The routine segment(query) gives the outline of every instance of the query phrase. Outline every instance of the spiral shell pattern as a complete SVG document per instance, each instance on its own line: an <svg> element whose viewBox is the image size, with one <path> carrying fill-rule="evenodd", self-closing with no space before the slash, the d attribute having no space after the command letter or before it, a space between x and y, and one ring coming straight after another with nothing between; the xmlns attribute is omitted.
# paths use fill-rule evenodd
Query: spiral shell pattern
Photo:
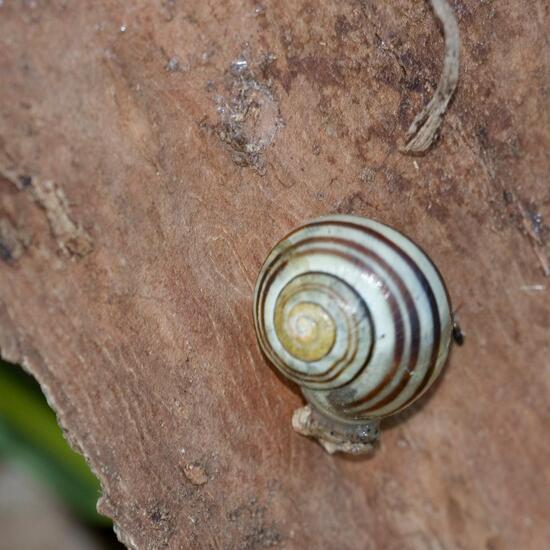
<svg viewBox="0 0 550 550"><path fill-rule="evenodd" d="M254 297L254 317L258 341L263 352L282 374L299 384L307 400L324 415L344 422L357 423L390 415L408 406L424 393L437 378L448 355L452 332L452 315L447 291L438 270L422 250L398 231L370 219L351 216L329 216L312 221L289 234L270 253L259 274Z"/></svg>

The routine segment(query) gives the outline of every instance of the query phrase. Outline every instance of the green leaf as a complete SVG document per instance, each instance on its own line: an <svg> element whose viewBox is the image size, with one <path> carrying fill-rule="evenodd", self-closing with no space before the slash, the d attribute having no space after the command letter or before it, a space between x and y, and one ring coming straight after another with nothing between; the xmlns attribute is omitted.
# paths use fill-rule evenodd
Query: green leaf
<svg viewBox="0 0 550 550"><path fill-rule="evenodd" d="M100 491L99 483L82 456L72 450L64 438L53 411L48 405L36 382L19 367L0 361L0 456L5 459L14 460L26 466L37 476L49 484L69 506L76 513L88 522L100 525L108 525L111 521L97 513L96 506Z"/></svg>

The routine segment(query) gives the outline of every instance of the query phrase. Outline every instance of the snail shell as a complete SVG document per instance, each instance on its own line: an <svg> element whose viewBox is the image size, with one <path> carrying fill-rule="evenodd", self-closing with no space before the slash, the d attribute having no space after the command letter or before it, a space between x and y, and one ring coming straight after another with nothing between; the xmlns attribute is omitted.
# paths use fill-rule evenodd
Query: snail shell
<svg viewBox="0 0 550 550"><path fill-rule="evenodd" d="M328 216L313 221L293 231L273 248L259 274L254 295L254 321L259 345L266 356L283 375L298 384L310 406L295 412L293 425L299 432L317 437L329 452L340 450L357 453L369 450L377 437L380 419L404 409L421 396L433 383L440 373L449 352L453 326L450 302L444 283L436 267L419 247L398 231L370 219L352 216Z"/></svg>

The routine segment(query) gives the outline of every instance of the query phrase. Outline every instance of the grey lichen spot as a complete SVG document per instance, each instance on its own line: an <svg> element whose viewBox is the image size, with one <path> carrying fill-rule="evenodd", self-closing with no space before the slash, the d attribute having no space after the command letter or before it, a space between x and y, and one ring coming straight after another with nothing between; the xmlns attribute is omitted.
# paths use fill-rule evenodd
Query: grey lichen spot
<svg viewBox="0 0 550 550"><path fill-rule="evenodd" d="M541 213L531 208L526 208L527 212L531 221L532 230L539 240L540 240L543 233L543 227L544 229L543 221L543 217Z"/></svg>
<svg viewBox="0 0 550 550"><path fill-rule="evenodd" d="M537 206L532 202L523 200L508 189L503 192L503 199L511 219L522 233L528 237L533 249L542 269L543 275L550 278L550 227L544 223L544 219Z"/></svg>
<svg viewBox="0 0 550 550"><path fill-rule="evenodd" d="M245 49L231 64L225 75L222 94L215 97L220 123L216 126L217 135L228 148L235 165L253 167L261 176L266 172L264 153L274 140L278 131L284 124L271 80L265 76L269 67L275 60L275 55L267 53L256 63L252 61L249 51Z"/></svg>
<svg viewBox="0 0 550 550"><path fill-rule="evenodd" d="M165 70L169 72L175 72L179 70L180 70L180 63L179 59L175 56L171 56L168 60L165 66Z"/></svg>
<svg viewBox="0 0 550 550"><path fill-rule="evenodd" d="M376 177L376 171L374 168L370 167L365 167L360 174L359 178L362 184L370 184L374 182Z"/></svg>
<svg viewBox="0 0 550 550"><path fill-rule="evenodd" d="M259 503L257 498L253 497L246 502L239 505L228 513L228 519L236 528L240 535L237 546L236 547L246 550L265 548L280 547L283 543L283 538L276 525L268 520L268 507Z"/></svg>

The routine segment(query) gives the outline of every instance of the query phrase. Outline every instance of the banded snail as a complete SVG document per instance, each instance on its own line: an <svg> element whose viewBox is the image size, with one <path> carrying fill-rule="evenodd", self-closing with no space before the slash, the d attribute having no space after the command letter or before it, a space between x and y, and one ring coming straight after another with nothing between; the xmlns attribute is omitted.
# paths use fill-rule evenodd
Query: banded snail
<svg viewBox="0 0 550 550"><path fill-rule="evenodd" d="M302 434L316 437L328 452L344 451L356 454L369 451L378 436L380 419L400 411L418 399L436 380L447 358L452 338L453 322L449 297L438 269L420 248L399 232L383 224L361 217L337 215L317 219L293 231L274 247L259 273L254 296L254 320L259 345L272 364L285 376L299 385L308 405L294 413L293 428Z"/></svg>

